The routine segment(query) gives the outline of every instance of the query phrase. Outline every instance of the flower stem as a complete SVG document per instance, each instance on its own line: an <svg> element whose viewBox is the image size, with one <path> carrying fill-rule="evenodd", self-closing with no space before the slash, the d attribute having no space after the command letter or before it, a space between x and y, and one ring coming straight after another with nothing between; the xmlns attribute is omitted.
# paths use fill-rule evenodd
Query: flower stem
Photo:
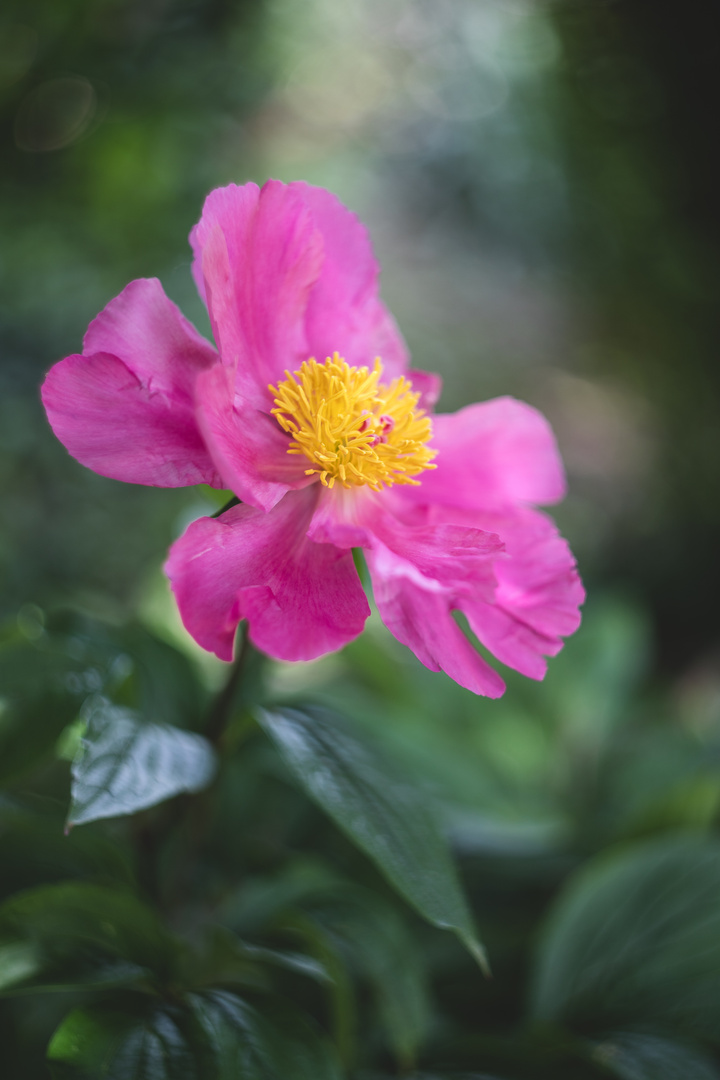
<svg viewBox="0 0 720 1080"><path fill-rule="evenodd" d="M215 747L220 743L231 714L232 709L245 665L251 648L246 627L243 633L243 638L226 683L214 701L208 716L204 731L205 736Z"/></svg>

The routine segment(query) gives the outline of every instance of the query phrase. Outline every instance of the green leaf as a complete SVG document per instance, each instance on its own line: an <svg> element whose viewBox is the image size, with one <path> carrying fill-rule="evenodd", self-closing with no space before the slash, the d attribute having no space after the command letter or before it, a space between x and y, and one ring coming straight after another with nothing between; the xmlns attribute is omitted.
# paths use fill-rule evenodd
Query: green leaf
<svg viewBox="0 0 720 1080"><path fill-rule="evenodd" d="M270 1019L233 994L218 989L201 995L195 993L188 998L197 1020L212 1048L216 1065L215 1080L335 1080L340 1080L339 1069L328 1044L293 1010L285 1009Z"/></svg>
<svg viewBox="0 0 720 1080"><path fill-rule="evenodd" d="M348 730L342 719L327 710L316 708L301 710L283 707L270 710L258 710L258 720L280 749L285 760L308 794L377 865L396 889L430 922L441 928L454 930L483 968L487 964L447 845L428 807L427 798L395 775L383 760Z"/></svg>
<svg viewBox="0 0 720 1080"><path fill-rule="evenodd" d="M145 984L148 980L169 978L174 966L177 948L152 911L133 896L116 890L86 883L64 883L28 890L15 896L0 906L0 953L7 961L0 976L0 989L13 993L37 988L61 990L74 986L112 986Z"/></svg>
<svg viewBox="0 0 720 1080"><path fill-rule="evenodd" d="M135 1003L135 1012L121 1013L114 1009L93 1006L73 1010L57 1029L49 1045L47 1054L56 1080L341 1080L338 1069L327 1043L293 1010L285 1010L269 1019L267 1003L263 1014L236 995L220 989L167 1002L156 1002L149 999Z"/></svg>
<svg viewBox="0 0 720 1080"><path fill-rule="evenodd" d="M146 721L168 723L183 727L196 725L205 704L206 695L188 658L172 646L156 637L143 627L132 623L118 628L74 611L67 610L52 614L47 623L48 637L54 649L96 673L98 684L89 688L104 693L117 703L136 708Z"/></svg>
<svg viewBox="0 0 720 1080"><path fill-rule="evenodd" d="M97 829L75 830L68 836L63 835L62 820L57 813L45 813L33 812L7 801L0 808L0 901L22 890L67 879L92 879L96 881L116 882L125 888L131 888L134 881L131 866L121 846Z"/></svg>
<svg viewBox="0 0 720 1080"><path fill-rule="evenodd" d="M47 1051L53 1074L59 1080L187 1080L209 1080L211 1060L204 1043L197 1044L188 1016L177 1006L156 1006L148 1008L144 1015L135 1016L101 1008L74 1009L65 1019L54 1034Z"/></svg>
<svg viewBox="0 0 720 1080"><path fill-rule="evenodd" d="M654 1028L670 1035L674 1031L720 1043L717 1018L720 999L720 842L689 835L638 844L595 860L570 881L551 913L538 954L531 1005L536 1017L594 1031L629 1025Z"/></svg>
<svg viewBox="0 0 720 1080"><path fill-rule="evenodd" d="M135 711L112 705L103 698L95 698L87 712L88 728L79 753L72 767L72 802L68 818L69 827L103 818L129 814L154 805L182 792L197 792L210 784L216 769L216 760L211 745L201 736L166 725L143 722Z"/></svg>
<svg viewBox="0 0 720 1080"><path fill-rule="evenodd" d="M15 643L0 649L0 780L11 778L34 766L51 753L61 732L74 718L87 692L82 683L77 664L47 651L38 645Z"/></svg>
<svg viewBox="0 0 720 1080"><path fill-rule="evenodd" d="M712 1061L695 1049L668 1039L650 1034L630 1032L618 1032L598 1043L593 1050L593 1059L605 1067L620 1080L719 1080L720 1072Z"/></svg>
<svg viewBox="0 0 720 1080"><path fill-rule="evenodd" d="M427 1034L430 1024L430 1013L425 975L418 949L397 912L389 905L369 891L353 886L339 890L324 903L310 905L309 916L329 947L338 952L350 969L368 982L372 988L381 1025L385 1029L390 1045L403 1066L408 1067Z"/></svg>

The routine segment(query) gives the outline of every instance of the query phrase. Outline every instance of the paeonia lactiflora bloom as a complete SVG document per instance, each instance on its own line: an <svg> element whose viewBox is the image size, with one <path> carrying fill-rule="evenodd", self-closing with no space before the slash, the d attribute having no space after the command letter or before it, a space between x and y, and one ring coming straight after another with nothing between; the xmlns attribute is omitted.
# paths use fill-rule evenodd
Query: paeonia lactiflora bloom
<svg viewBox="0 0 720 1080"><path fill-rule="evenodd" d="M90 325L82 352L54 365L43 386L43 399L53 431L77 460L104 476L135 483L170 487L203 483L231 490L241 502L219 516L194 521L170 551L166 567L185 627L201 646L231 661L237 625L245 619L253 645L278 659L307 661L344 646L361 632L370 609L354 563L352 548L363 548L379 613L387 628L431 670L441 670L474 692L498 697L505 684L456 624L452 611L462 612L479 641L500 661L535 679L543 677L547 660L578 625L583 592L569 547L537 505L554 503L564 495L563 469L550 427L536 409L507 397L469 406L452 415L431 415L441 387L436 376L409 369L406 345L378 295L378 271L365 228L333 195L308 184L270 181L264 187L231 185L211 192L191 237L194 277L209 312L217 349L200 336L153 279L132 281Z"/></svg>

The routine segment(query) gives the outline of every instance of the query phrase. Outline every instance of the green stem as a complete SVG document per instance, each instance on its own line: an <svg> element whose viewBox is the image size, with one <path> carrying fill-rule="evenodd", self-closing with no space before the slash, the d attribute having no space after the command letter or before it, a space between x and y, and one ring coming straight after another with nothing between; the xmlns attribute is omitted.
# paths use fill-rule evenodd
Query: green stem
<svg viewBox="0 0 720 1080"><path fill-rule="evenodd" d="M245 627L242 642L228 679L225 685L218 695L209 713L204 731L205 736L215 747L220 743L230 716L246 661L251 648L247 631Z"/></svg>

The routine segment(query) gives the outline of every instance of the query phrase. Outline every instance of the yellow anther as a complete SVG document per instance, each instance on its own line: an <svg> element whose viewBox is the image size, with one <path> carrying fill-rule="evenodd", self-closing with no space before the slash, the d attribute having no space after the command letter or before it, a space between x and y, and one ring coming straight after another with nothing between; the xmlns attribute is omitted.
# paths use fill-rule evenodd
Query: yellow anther
<svg viewBox="0 0 720 1080"><path fill-rule="evenodd" d="M318 474L323 485L332 488L336 481L345 488L362 485L378 490L396 484L418 484L414 477L430 467L436 452L426 445L432 434L431 420L417 405L420 394L412 391L411 383L402 376L387 385L379 382L382 370L380 360L376 359L373 370L348 365L337 353L320 365L313 357L293 373L286 371L286 379L269 388L275 398L272 414L291 437L288 453L305 455L313 465L305 474Z"/></svg>

